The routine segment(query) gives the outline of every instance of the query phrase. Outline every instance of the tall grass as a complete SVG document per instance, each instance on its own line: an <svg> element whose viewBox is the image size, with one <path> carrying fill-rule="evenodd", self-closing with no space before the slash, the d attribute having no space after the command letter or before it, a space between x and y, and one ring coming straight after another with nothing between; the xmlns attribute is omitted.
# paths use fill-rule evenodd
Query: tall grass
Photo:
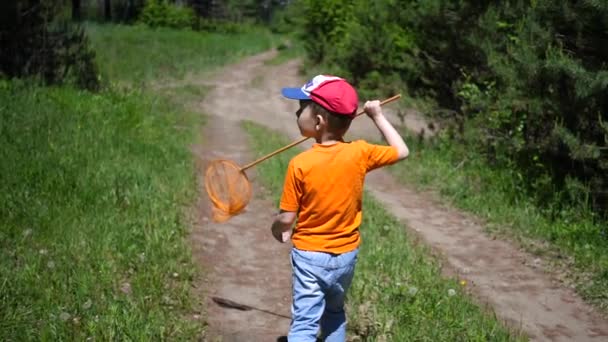
<svg viewBox="0 0 608 342"><path fill-rule="evenodd" d="M361 231L363 240L355 278L348 297L349 335L368 341L499 341L524 340L522 336L508 330L489 312L476 306L467 295L466 285L459 283L457 279L442 278L439 264L429 255L429 251L413 242L401 224L381 207L368 193L364 195L364 218ZM270 196L277 205L283 184L284 174L289 160L299 151L289 150L256 166L258 177L264 184ZM244 127L250 136L253 149L260 155L268 153L288 143L284 137L253 123L245 122Z"/></svg>
<svg viewBox="0 0 608 342"><path fill-rule="evenodd" d="M132 84L144 84L149 82L182 78L189 73L198 73L211 70L219 66L234 62L243 57L269 49L278 39L267 30L262 28L253 29L247 33L233 34L226 34L179 30L166 28L151 29L145 26L102 25L90 23L85 26L87 32L95 49L102 74L113 82L128 82Z"/></svg>
<svg viewBox="0 0 608 342"><path fill-rule="evenodd" d="M538 206L534 199L529 198L522 186L520 177L515 170L491 168L484 162L482 157L460 145L441 139L422 142L405 130L403 132L411 146L412 152L407 163L401 163L391 169L398 178L421 189L435 189L457 207L467 210L485 219L489 230L518 240L524 246L534 253L547 256L546 260L566 266L567 277L576 285L579 292L591 303L608 313L608 232L607 223L593 217L583 203L579 206L563 206L556 215Z"/></svg>

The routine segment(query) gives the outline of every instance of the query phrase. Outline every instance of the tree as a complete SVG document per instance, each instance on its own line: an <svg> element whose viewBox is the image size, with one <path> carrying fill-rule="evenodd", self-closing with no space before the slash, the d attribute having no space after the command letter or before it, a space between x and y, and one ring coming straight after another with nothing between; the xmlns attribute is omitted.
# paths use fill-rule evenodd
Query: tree
<svg viewBox="0 0 608 342"><path fill-rule="evenodd" d="M555 0L533 1L380 0L373 2L362 0L301 0L300 12L290 17L300 20L305 46L312 64L323 64L332 71L353 80L361 90L381 91L389 81L405 83L410 94L433 99L454 122L451 134L467 145L467 151L476 151L495 167L514 169L522 181L522 188L537 196L540 203L559 215L561 203L586 203L608 217L608 43L608 6L606 1L589 0L572 2Z"/></svg>
<svg viewBox="0 0 608 342"><path fill-rule="evenodd" d="M72 0L72 19L76 21L80 21L81 17L81 1L79 0Z"/></svg>
<svg viewBox="0 0 608 342"><path fill-rule="evenodd" d="M83 28L78 25L62 20L59 14L61 9L55 2L40 0L18 0L2 3L0 14L0 47L0 75L19 78L35 76L47 84L56 84L73 81L82 88L95 89L99 86L96 67L94 61L95 55L89 44Z"/></svg>
<svg viewBox="0 0 608 342"><path fill-rule="evenodd" d="M104 17L106 21L111 21L112 17L111 10L111 0L104 0Z"/></svg>

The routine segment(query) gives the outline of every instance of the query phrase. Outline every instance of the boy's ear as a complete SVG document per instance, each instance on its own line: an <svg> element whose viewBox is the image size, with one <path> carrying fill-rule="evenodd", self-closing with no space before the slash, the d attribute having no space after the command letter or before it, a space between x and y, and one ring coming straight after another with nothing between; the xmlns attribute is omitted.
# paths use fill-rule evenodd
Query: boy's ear
<svg viewBox="0 0 608 342"><path fill-rule="evenodd" d="M325 119L322 115L317 114L315 117L316 117L316 122L315 127L317 127L317 128L322 125L324 125L326 124Z"/></svg>

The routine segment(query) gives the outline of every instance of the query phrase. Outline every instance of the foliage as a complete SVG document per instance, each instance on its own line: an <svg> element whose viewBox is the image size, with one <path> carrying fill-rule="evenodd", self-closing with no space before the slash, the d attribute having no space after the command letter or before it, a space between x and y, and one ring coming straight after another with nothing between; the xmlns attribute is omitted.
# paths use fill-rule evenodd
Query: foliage
<svg viewBox="0 0 608 342"><path fill-rule="evenodd" d="M541 1L382 0L372 3L354 0L331 0L326 9L319 9L321 2L314 0L301 0L292 8L299 9L302 20L300 36L306 44L308 57L307 72L336 72L355 82L363 97L385 97L392 84L410 96L427 99L441 107L430 111L445 129L428 143L412 147L414 161L399 174L440 189L460 206L483 216L493 224L504 226L511 236L524 236L542 240L543 247L531 249L552 251L561 258L567 255L575 281L584 297L606 309L606 258L608 210L608 62L608 7L605 1L588 0L575 2Z"/></svg>
<svg viewBox="0 0 608 342"><path fill-rule="evenodd" d="M380 96L392 95L404 85L402 76L408 74L415 65L410 53L414 53L414 37L408 27L398 24L399 9L401 5L397 2L380 1L371 3L360 0L335 0L329 1L305 0L300 3L303 20L303 31L301 35L305 43L311 66L322 62L327 68L327 72L339 74L359 85L363 96L367 95L366 89L375 89Z"/></svg>
<svg viewBox="0 0 608 342"><path fill-rule="evenodd" d="M229 21L237 23L249 22L262 23L266 24L270 22L274 14L278 9L283 8L287 1L283 0L189 0L189 3L202 18L224 21Z"/></svg>
<svg viewBox="0 0 608 342"><path fill-rule="evenodd" d="M555 192L565 195L554 200L565 205L571 204L570 198L590 195L589 203L598 213L608 209L608 148L608 132L600 124L608 118L608 58L608 51L598 48L603 35L608 29L608 11L598 11L584 4L573 5L560 2L543 2L535 6L492 7L479 19L480 30L470 37L485 53L488 70L475 80L496 85L486 90L475 111L465 111L464 114L476 119L476 125L484 132L481 144L492 146L487 155L491 158L501 158L513 163L530 182L530 190L539 196L539 201L547 203ZM567 185L567 179L575 179L589 190L571 192ZM538 183L546 174L552 179L550 188ZM465 97L462 102L466 106L470 101ZM498 33L507 38L499 39Z"/></svg>
<svg viewBox="0 0 608 342"><path fill-rule="evenodd" d="M146 0L112 0L112 20L116 22L129 23L134 23L140 15L146 3Z"/></svg>
<svg viewBox="0 0 608 342"><path fill-rule="evenodd" d="M199 31L222 33L244 33L252 29L253 25L270 22L274 11L282 7L275 1L259 1L255 0L243 1L190 1L188 5L178 5L168 0L147 0L140 15L140 21L152 27L192 28Z"/></svg>
<svg viewBox="0 0 608 342"><path fill-rule="evenodd" d="M269 27L274 33L285 34L301 34L300 29L305 18L301 16L302 9L301 8L301 2L295 2L289 6L280 7L274 12L269 23Z"/></svg>
<svg viewBox="0 0 608 342"><path fill-rule="evenodd" d="M605 39L608 29L608 8L602 1L563 2L559 1L520 1L490 2L450 0L417 1L407 0L388 0L372 2L353 0L300 0L298 4L303 19L301 36L305 42L310 66L322 65L327 72L339 73L357 84L363 95L387 96L399 89L404 89L412 95L430 98L445 109L437 112L458 114L444 119L457 124L451 136L482 154L492 167L517 169L521 176L523 190L557 211L582 199L597 213L608 215L608 64L608 52ZM582 186L568 187L572 179Z"/></svg>
<svg viewBox="0 0 608 342"><path fill-rule="evenodd" d="M195 25L197 30L207 32L227 34L243 34L255 30L255 26L250 23L239 23L227 20L219 19L207 18L198 18Z"/></svg>
<svg viewBox="0 0 608 342"><path fill-rule="evenodd" d="M188 6L176 5L171 3L166 0L148 0L143 8L139 18L141 22L151 27L167 27L179 29L190 29L194 27L196 18L194 10Z"/></svg>
<svg viewBox="0 0 608 342"><path fill-rule="evenodd" d="M99 85L95 60L95 53L90 48L88 40L81 27L58 18L58 9L53 2L42 0L20 0L3 3L3 19L0 24L0 41L3 48L0 51L0 73L8 77L38 77L47 84L56 84L72 82L81 87L89 89L97 89Z"/></svg>
<svg viewBox="0 0 608 342"><path fill-rule="evenodd" d="M151 2L157 3L153 6L157 10L161 7L172 12L177 8L193 10L196 18L206 21L229 22L234 24L249 23L266 25L272 22L277 12L285 8L289 0L95 0L72 0L56 2L56 6L60 7L69 18L70 14L76 20L82 20L98 22L110 22L132 24L139 20L145 7L149 7ZM188 15L171 13L167 19L164 13L152 13L154 21L172 21L179 20ZM163 6L158 6L158 3L163 3ZM181 23L179 27L184 27Z"/></svg>

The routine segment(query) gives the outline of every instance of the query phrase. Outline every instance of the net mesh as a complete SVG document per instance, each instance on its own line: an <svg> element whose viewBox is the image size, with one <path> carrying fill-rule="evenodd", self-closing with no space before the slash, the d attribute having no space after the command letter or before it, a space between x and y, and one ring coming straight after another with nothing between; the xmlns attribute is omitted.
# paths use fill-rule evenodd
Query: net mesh
<svg viewBox="0 0 608 342"><path fill-rule="evenodd" d="M250 199L252 194L251 184L248 178L238 165L231 161L225 160L216 160L211 162L207 168L205 175L205 185L207 193L213 205L213 220L217 222L223 222L243 211Z"/></svg>

